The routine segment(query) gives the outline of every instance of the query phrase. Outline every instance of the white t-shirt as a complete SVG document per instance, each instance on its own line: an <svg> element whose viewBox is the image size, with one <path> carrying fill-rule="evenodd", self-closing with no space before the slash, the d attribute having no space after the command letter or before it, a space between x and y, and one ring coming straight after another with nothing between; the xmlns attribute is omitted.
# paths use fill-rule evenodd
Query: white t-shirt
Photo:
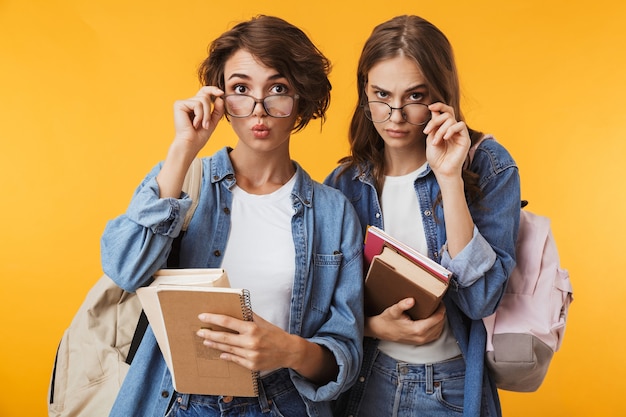
<svg viewBox="0 0 626 417"><path fill-rule="evenodd" d="M231 229L223 260L222 267L226 272L232 288L247 288L250 292L251 303L254 313L284 330L288 331L293 283L295 272L295 249L292 234L291 220L294 213L290 196L295 182L295 175L284 186L270 194L260 195L250 194L236 185L232 190L233 198L231 212Z"/></svg>
<svg viewBox="0 0 626 417"><path fill-rule="evenodd" d="M427 255L427 246L421 213L421 209L414 186L415 179L426 170L426 163L414 172L401 176L385 177L381 199L385 231L392 236L412 247L421 253ZM410 363L431 363L443 361L457 356L461 354L460 350L447 321L440 338L430 343L419 346L405 344L381 340L379 344L379 349L386 354L398 360Z"/></svg>

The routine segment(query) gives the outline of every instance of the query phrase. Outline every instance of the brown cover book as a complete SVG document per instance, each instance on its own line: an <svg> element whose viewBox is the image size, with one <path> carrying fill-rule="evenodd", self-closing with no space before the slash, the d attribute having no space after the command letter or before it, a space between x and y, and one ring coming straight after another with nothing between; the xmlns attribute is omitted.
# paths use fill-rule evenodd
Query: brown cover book
<svg viewBox="0 0 626 417"><path fill-rule="evenodd" d="M165 282L158 279L149 286L137 291L158 343L171 374L174 387L177 392L195 394L253 397L258 395L257 388L258 373L231 362L220 359L220 351L205 346L202 339L195 334L198 330L207 325L198 319L198 314L206 312L228 315L243 320L253 320L248 290L211 286L211 280L228 283L226 275L222 270L212 270L213 276L207 275L209 281L205 284L185 282L184 272L178 277L179 285L169 273ZM216 279L220 272L224 273L221 278Z"/></svg>
<svg viewBox="0 0 626 417"><path fill-rule="evenodd" d="M412 296L415 300L415 305L406 312L414 320L429 317L437 308L448 287L448 282L441 279L437 276L426 270L391 248L386 246L379 255L374 256L365 281L365 310L368 315L379 315L383 310L405 298Z"/></svg>

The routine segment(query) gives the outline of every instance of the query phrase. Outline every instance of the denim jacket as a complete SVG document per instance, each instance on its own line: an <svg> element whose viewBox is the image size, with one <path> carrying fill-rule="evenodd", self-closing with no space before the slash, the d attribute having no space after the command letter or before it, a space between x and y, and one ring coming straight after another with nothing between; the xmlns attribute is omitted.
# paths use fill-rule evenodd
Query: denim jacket
<svg viewBox="0 0 626 417"><path fill-rule="evenodd" d="M438 262L454 273L448 291L444 297L449 322L466 362L466 374L463 416L501 415L497 391L491 377L485 371L484 358L486 343L486 332L481 319L494 312L501 298L509 276L515 265L515 245L519 223L520 201L520 186L518 170L513 159L503 146L492 140L486 140L477 148L470 168L479 175L479 185L483 194L479 202L468 206L475 224L473 238L453 260L446 249L446 231L442 205L434 203L440 191L436 178L430 167L415 180L414 188L422 209L421 216L425 231L429 257ZM356 208L364 232L369 224L384 228L384 221L370 166L366 166L362 171L351 169L340 175L343 167L339 166L326 178L325 183L341 190ZM356 415L377 347L377 341L366 337L364 343L365 356L360 378L348 396L344 396L339 403L346 415Z"/></svg>
<svg viewBox="0 0 626 417"><path fill-rule="evenodd" d="M313 181L295 161L296 180L292 194L294 212L292 230L296 254L295 261L296 267L290 313L289 331L328 348L334 355L339 369L337 379L322 386L315 385L290 369L290 376L306 405L310 416L331 416L330 401L349 388L356 378L362 358L363 315L362 260L362 234L359 222L352 206L340 192ZM181 199L160 198L156 177L162 165L158 165L148 175L136 191L126 213L108 222L101 241L102 268L120 287L131 292L149 283L153 273L165 265L174 238L180 233L184 216L190 206L190 198L183 193ZM235 174L228 155L228 149L224 148L210 158L203 158L203 178L198 207L181 242L180 267L203 268L220 268L229 235L232 195L230 189L235 185ZM152 332L149 327L128 372L112 411L111 416L164 416L173 393L171 377Z"/></svg>

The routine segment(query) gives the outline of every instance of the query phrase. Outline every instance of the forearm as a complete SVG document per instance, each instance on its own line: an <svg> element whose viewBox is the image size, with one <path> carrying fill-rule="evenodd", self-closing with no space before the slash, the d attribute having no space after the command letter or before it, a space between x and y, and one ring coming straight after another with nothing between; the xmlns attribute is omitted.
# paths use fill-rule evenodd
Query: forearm
<svg viewBox="0 0 626 417"><path fill-rule="evenodd" d="M463 179L459 178L438 182L440 183L444 214L446 231L448 252L452 258L459 254L472 239L474 224L467 203L465 196Z"/></svg>
<svg viewBox="0 0 626 417"><path fill-rule="evenodd" d="M159 188L159 198L180 198L183 184L185 176L192 162L196 155L196 153L185 146L182 146L175 141L170 147L168 154L156 178Z"/></svg>
<svg viewBox="0 0 626 417"><path fill-rule="evenodd" d="M117 284L128 291L132 291L146 281L150 275L164 264L171 246L171 242L179 233L182 226L182 219L192 203L190 199L161 199L155 177L160 170L160 165L156 165L144 179L135 192L126 212L108 222L101 239L101 249L102 265L105 272L115 279Z"/></svg>

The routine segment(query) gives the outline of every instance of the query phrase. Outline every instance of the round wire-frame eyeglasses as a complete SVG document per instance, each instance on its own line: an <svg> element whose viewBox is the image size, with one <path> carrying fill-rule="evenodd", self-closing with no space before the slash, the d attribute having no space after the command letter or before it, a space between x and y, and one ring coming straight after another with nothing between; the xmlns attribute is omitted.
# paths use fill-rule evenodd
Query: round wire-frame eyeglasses
<svg viewBox="0 0 626 417"><path fill-rule="evenodd" d="M375 123L381 123L390 119L394 110L399 110L403 118L407 123L415 125L424 125L430 120L431 114L427 104L421 103L407 103L400 107L393 107L387 103L379 101L368 101L363 107L365 115L369 120Z"/></svg>

